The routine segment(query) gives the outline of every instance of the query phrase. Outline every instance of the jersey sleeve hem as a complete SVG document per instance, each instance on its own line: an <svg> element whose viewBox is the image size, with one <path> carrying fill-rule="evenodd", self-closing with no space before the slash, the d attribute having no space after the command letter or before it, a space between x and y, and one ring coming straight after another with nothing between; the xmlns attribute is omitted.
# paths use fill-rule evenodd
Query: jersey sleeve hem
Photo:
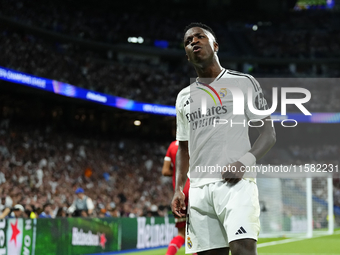
<svg viewBox="0 0 340 255"><path fill-rule="evenodd" d="M190 140L186 137L178 137L177 135L176 140L181 141L187 141Z"/></svg>

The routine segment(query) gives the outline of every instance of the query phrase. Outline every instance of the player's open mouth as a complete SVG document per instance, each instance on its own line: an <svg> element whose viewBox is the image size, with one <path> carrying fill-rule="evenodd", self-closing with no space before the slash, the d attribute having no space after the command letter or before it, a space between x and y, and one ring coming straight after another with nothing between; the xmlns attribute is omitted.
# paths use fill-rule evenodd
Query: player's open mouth
<svg viewBox="0 0 340 255"><path fill-rule="evenodd" d="M201 47L199 46L194 46L193 48L193 52L197 52L201 50Z"/></svg>

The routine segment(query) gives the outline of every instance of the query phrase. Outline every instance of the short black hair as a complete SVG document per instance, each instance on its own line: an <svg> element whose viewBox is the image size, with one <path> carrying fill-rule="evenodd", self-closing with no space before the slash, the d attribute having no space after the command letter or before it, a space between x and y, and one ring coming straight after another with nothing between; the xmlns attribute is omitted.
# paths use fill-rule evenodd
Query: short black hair
<svg viewBox="0 0 340 255"><path fill-rule="evenodd" d="M43 209L44 211L47 206L52 206L52 204L48 202L43 205Z"/></svg>
<svg viewBox="0 0 340 255"><path fill-rule="evenodd" d="M194 27L199 27L204 29L210 32L214 37L216 42L217 42L217 38L214 32L211 27L210 27L207 25L200 22L193 22L191 23L187 26L185 27L184 32L184 36L186 32L190 29Z"/></svg>

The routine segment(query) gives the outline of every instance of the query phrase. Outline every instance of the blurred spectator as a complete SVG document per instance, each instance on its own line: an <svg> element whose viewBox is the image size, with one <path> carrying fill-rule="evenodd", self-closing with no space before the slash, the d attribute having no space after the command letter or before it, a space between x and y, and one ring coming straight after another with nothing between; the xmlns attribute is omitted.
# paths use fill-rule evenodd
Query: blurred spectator
<svg viewBox="0 0 340 255"><path fill-rule="evenodd" d="M57 217L67 217L67 208L59 208L57 212L56 218Z"/></svg>
<svg viewBox="0 0 340 255"><path fill-rule="evenodd" d="M23 206L19 204L17 204L10 210L12 211L8 214L8 218L21 218L25 216L25 214L24 216L25 211Z"/></svg>
<svg viewBox="0 0 340 255"><path fill-rule="evenodd" d="M0 219L3 219L10 213L13 202L11 198L9 196L3 195L1 196L0 213Z"/></svg>
<svg viewBox="0 0 340 255"><path fill-rule="evenodd" d="M51 204L49 203L45 203L47 204L44 204L43 208L43 212L39 215L39 218L52 218L52 211Z"/></svg>
<svg viewBox="0 0 340 255"><path fill-rule="evenodd" d="M35 212L35 207L29 204L28 203L25 207L25 212L28 218L33 219L34 219L38 217L36 213Z"/></svg>
<svg viewBox="0 0 340 255"><path fill-rule="evenodd" d="M0 212L4 210L6 208L11 208L13 204L13 202L11 198L12 197L6 196L8 195L3 195L1 196L0 205Z"/></svg>
<svg viewBox="0 0 340 255"><path fill-rule="evenodd" d="M70 213L74 213L76 217L77 216L87 217L93 214L94 206L92 199L88 197L84 194L84 190L81 188L77 188L75 192L75 193L77 196L77 197L71 206L69 207L68 212Z"/></svg>

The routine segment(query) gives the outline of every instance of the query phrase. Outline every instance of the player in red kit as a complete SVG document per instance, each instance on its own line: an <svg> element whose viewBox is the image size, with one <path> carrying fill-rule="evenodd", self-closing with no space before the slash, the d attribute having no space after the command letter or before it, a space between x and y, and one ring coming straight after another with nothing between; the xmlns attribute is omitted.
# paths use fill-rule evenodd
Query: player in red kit
<svg viewBox="0 0 340 255"><path fill-rule="evenodd" d="M167 176L172 176L173 184L173 188L175 191L176 173L176 166L175 162L176 158L176 154L178 149L178 141L173 141L168 148L166 155L164 159L164 162L162 170L162 175ZM185 234L186 218L180 218L177 216L175 216L176 228L178 228L178 235L172 239L168 247L166 255L172 255L176 254L185 241ZM190 184L189 180L187 180L185 186L183 190L185 196L185 200L186 208L188 205L188 195ZM186 214L186 210L184 210L182 214Z"/></svg>

